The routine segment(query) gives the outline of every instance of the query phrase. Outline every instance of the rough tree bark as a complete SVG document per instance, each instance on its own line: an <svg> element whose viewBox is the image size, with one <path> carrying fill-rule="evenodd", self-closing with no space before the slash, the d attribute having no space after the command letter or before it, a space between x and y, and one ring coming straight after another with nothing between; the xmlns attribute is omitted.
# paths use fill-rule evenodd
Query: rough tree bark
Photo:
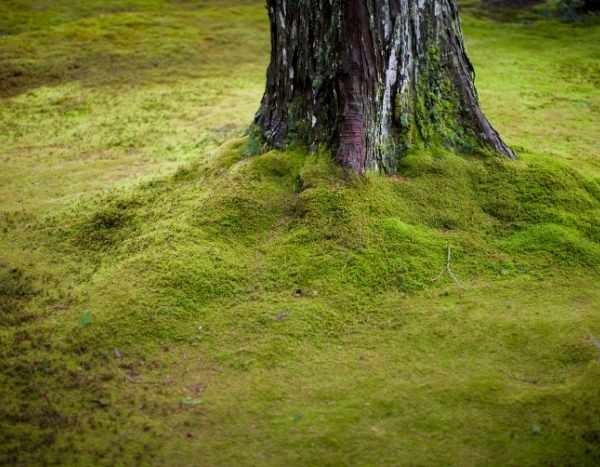
<svg viewBox="0 0 600 467"><path fill-rule="evenodd" d="M339 163L360 173L369 170L395 171L399 159L415 144L442 144L456 148L486 147L512 159L516 156L495 131L481 111L473 81L473 68L466 54L455 0L267 0L271 29L271 62L268 69L266 90L253 127L253 134L270 147L282 148L291 143L313 147L326 146L334 152Z"/></svg>

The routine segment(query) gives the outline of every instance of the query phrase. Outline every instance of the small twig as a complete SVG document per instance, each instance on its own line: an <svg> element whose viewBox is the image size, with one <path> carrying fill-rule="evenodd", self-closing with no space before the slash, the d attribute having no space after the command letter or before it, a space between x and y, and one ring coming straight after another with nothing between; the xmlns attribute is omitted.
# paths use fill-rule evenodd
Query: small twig
<svg viewBox="0 0 600 467"><path fill-rule="evenodd" d="M446 274L459 286L462 287L461 283L455 274L452 270L451 266L452 258L452 253L449 241L447 247L447 257L445 266L442 269L439 275L431 281L435 282L441 278Z"/></svg>

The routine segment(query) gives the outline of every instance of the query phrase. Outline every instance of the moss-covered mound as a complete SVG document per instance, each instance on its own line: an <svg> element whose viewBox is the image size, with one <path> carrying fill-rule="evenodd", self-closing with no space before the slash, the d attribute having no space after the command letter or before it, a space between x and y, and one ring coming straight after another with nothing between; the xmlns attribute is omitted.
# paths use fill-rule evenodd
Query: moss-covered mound
<svg viewBox="0 0 600 467"><path fill-rule="evenodd" d="M511 163L484 157L465 158L441 151L417 152L403 161L401 177L349 176L332 164L330 155L293 151L247 156L245 139L230 142L207 161L186 166L175 174L129 190L103 195L29 225L29 240L62 263L64 275L55 294L32 295L31 281L12 271L3 292L11 314L26 297L30 307L54 311L36 326L3 334L3 416L21 428L4 433L11 441L2 448L10 460L34 459L10 447L36 442L52 460L64 443L74 448L72 462L101 455L113 462L124 456L166 456L185 448L220 464L219 450L230 446L230 461L259 462L254 453L234 454L248 434L241 425L259 423L255 444L265 435L280 453L272 459L277 464L285 450L279 439L287 429L302 447L298 458L310 463L333 443L342 445L368 433L360 463L369 461L366 452L388 442L401 443L392 451L455 463L469 438L481 455L523 462L594 463L600 454L597 443L600 392L594 390L599 369L594 341L600 322L595 309L600 297L593 278L600 275L599 184L566 166L538 157ZM431 452L419 449L418 436L423 432L449 439L451 450L441 440ZM113 446L121 424L133 432L136 443ZM201 363L196 376L182 376L190 360ZM162 431L172 424L183 438L164 439ZM83 438L94 437L93 447L77 441L84 422ZM171 406L179 411L175 417L160 418ZM215 422L232 438L210 431ZM186 431L203 441L188 445ZM412 428L401 437L396 432L408 423ZM349 367L333 373L332 362ZM512 455L501 447L510 444Z"/></svg>

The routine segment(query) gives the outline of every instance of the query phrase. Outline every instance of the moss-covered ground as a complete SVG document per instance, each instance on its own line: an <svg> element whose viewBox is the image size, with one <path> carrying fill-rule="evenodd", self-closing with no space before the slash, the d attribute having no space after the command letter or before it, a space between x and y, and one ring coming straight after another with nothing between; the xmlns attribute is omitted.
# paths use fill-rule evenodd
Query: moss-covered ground
<svg viewBox="0 0 600 467"><path fill-rule="evenodd" d="M416 152L403 161L399 176L355 178L340 172L325 153L309 155L300 150L249 156L244 133L261 96L268 49L267 14L259 1L111 0L6 0L0 3L0 465L334 465L596 465L600 464L600 29L592 22L564 24L534 12L498 23L465 1L464 27L484 109L521 158L514 163L482 155L459 156L439 149ZM449 250L454 278L445 271Z"/></svg>

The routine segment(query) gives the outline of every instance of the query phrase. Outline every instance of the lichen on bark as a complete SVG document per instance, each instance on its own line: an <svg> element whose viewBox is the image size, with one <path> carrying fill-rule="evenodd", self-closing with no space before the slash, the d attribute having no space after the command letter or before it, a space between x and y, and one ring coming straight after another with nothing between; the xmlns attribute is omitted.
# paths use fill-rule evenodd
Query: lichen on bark
<svg viewBox="0 0 600 467"><path fill-rule="evenodd" d="M399 159L415 144L442 144L459 150L476 147L490 149L509 158L516 156L502 140L481 111L475 89L473 68L466 54L455 0L267 0L271 29L271 62L268 69L266 90L252 129L268 147L282 148L289 144L301 144L309 147L326 146L334 152L339 163L359 173L369 170L396 171Z"/></svg>

